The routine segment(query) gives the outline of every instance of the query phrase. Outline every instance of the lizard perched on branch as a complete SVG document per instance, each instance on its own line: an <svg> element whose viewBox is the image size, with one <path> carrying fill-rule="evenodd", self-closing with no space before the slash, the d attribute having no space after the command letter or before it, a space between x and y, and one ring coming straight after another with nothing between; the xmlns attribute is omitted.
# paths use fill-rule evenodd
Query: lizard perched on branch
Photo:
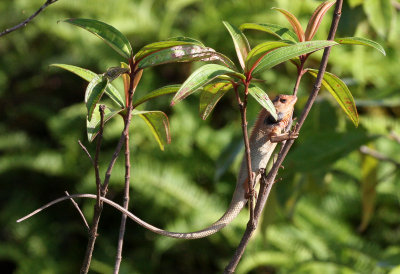
<svg viewBox="0 0 400 274"><path fill-rule="evenodd" d="M292 133L286 133L290 127L294 106L297 100L296 95L278 95L273 101L277 115L277 121L264 108L260 113L254 126L249 140L250 148L252 172L258 174L253 182L258 182L260 175L259 170L265 168L278 142L298 137ZM235 219L247 202L249 196L248 189L248 175L246 159L244 156L239 173L235 190L230 204L227 210L220 219L208 227L198 231L186 233L171 232L160 229L147 223L114 202L104 197L99 197L102 201L116 208L125 214L131 219L148 230L161 235L174 238L187 239L193 239L202 238L214 234L223 228ZM28 215L18 220L17 222L22 221L45 208L63 200L76 197L83 197L96 199L96 195L90 194L77 194L60 198L48 204Z"/></svg>

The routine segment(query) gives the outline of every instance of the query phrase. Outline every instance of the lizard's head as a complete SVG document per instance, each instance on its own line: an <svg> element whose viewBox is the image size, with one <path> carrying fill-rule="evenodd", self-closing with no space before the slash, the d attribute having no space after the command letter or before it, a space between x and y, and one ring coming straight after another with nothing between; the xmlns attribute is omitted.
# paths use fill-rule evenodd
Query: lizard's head
<svg viewBox="0 0 400 274"><path fill-rule="evenodd" d="M296 103L297 99L296 95L288 95L280 94L282 95L277 95L275 99L273 101L274 105L277 110L278 111L282 109L282 110L287 108L291 109L294 105Z"/></svg>
<svg viewBox="0 0 400 274"><path fill-rule="evenodd" d="M290 117L291 117L294 105L297 101L297 97L294 95L286 95L282 94L277 96L276 97L272 102L273 102L276 109L277 114L277 118L276 120L270 115L266 117L265 124L273 124L277 122L279 122L283 119L287 118L286 116L290 115Z"/></svg>

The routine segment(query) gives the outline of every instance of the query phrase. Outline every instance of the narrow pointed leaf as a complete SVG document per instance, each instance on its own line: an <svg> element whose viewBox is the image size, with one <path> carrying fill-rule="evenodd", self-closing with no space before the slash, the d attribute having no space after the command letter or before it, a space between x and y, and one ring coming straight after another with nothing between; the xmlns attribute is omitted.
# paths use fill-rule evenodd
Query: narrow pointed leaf
<svg viewBox="0 0 400 274"><path fill-rule="evenodd" d="M87 126L87 132L88 142L92 142L98 134L100 129L100 113L96 109L98 110L99 104L97 104L93 113L91 121L87 120L86 122ZM104 111L104 124L123 110L124 109L115 110L109 109L111 108L106 107Z"/></svg>
<svg viewBox="0 0 400 274"><path fill-rule="evenodd" d="M125 103L126 105L129 99L129 95L130 79L129 75L125 73L126 74L122 74L122 76L124 87L125 101ZM123 62L121 62L121 68L129 68L129 65Z"/></svg>
<svg viewBox="0 0 400 274"><path fill-rule="evenodd" d="M271 101L266 93L260 88L254 85L251 85L248 90L249 94L264 108L273 116L276 121L277 117L276 110L275 108L272 101Z"/></svg>
<svg viewBox="0 0 400 274"><path fill-rule="evenodd" d="M276 49L263 56L258 63L253 66L252 74L258 73L274 67L274 66L291 59L298 56L316 51L324 48L330 46L337 45L337 43L333 41L324 40L318 41L300 42L296 44Z"/></svg>
<svg viewBox="0 0 400 274"><path fill-rule="evenodd" d="M77 26L78 26L94 34L100 38L112 48L122 56L128 60L132 55L132 48L130 43L128 39L118 30L112 26L100 21L92 19L77 18L68 19L63 21Z"/></svg>
<svg viewBox="0 0 400 274"><path fill-rule="evenodd" d="M79 76L85 80L89 82L91 82L94 78L98 76L97 74L87 69L71 65L63 64L54 64L50 65L53 66L61 68L71 72ZM124 108L125 106L124 102L120 94L116 88L110 83L109 83L106 88L105 92L114 102L118 104L119 107Z"/></svg>
<svg viewBox="0 0 400 274"><path fill-rule="evenodd" d="M235 48L239 61L240 64L243 69L245 68L245 62L247 55L250 50L250 47L246 37L245 36L238 28L225 21L223 23L228 30L231 36L235 46Z"/></svg>
<svg viewBox="0 0 400 274"><path fill-rule="evenodd" d="M199 109L200 115L203 120L207 119L208 116L212 111L220 99L233 87L231 82L227 81L222 81L205 86L201 92L200 99Z"/></svg>
<svg viewBox="0 0 400 274"><path fill-rule="evenodd" d="M135 108L141 104L147 101L164 95L175 94L179 89L181 85L168 85L153 91L139 99L133 103L133 108Z"/></svg>
<svg viewBox="0 0 400 274"><path fill-rule="evenodd" d="M145 57L151 54L161 50L177 46L189 45L193 45L201 47L203 47L204 46L198 44L198 43L191 40L184 40L186 41L178 40L168 40L166 41L162 41L149 44L140 49L135 56L135 59L137 62L141 60Z"/></svg>
<svg viewBox="0 0 400 274"><path fill-rule="evenodd" d="M325 72L322 82L324 86L331 94L336 100L344 111L354 124L357 127L359 123L359 119L357 110L354 99L350 91L345 83L339 78L335 75L329 72ZM319 70L309 69L306 71L312 75L312 76L317 77L318 71Z"/></svg>
<svg viewBox="0 0 400 274"><path fill-rule="evenodd" d="M308 41L312 40L312 39L317 31L324 16L329 9L334 5L336 1L326 1L319 5L315 11L314 12L308 23L305 33L305 40Z"/></svg>
<svg viewBox="0 0 400 274"><path fill-rule="evenodd" d="M109 82L111 82L123 74L125 74L129 72L129 68L117 67L112 67L108 69L107 70L104 74L104 78L105 76L107 78Z"/></svg>
<svg viewBox="0 0 400 274"><path fill-rule="evenodd" d="M289 44L284 42L278 41L272 41L268 42L265 42L258 45L250 51L247 57L245 62L246 64L246 72L250 71L253 66L259 62L262 58L264 56L270 52L271 51L278 48L288 46Z"/></svg>
<svg viewBox="0 0 400 274"><path fill-rule="evenodd" d="M161 150L165 150L164 149L165 144L169 144L171 141L169 125L169 121L167 116L164 112L160 111L141 111L133 110L132 115L137 115L141 117L146 123L149 127L159 145Z"/></svg>
<svg viewBox="0 0 400 274"><path fill-rule="evenodd" d="M88 120L90 123L92 116L93 112L98 102L101 98L103 94L108 83L108 80L100 75L99 75L93 79L89 84L87 87L85 94L85 101L88 112Z"/></svg>
<svg viewBox="0 0 400 274"><path fill-rule="evenodd" d="M211 49L212 48L201 47L197 45L180 45L172 47L163 49L152 53L148 55L142 59L138 62L138 67L141 69L162 64L177 62L188 62L201 60L205 59L207 60L211 58L215 54L215 50Z"/></svg>
<svg viewBox="0 0 400 274"><path fill-rule="evenodd" d="M283 14L287 19L292 26L298 38L298 41L301 42L305 41L305 38L303 29L297 18L291 13L289 11L279 8L271 8L277 10Z"/></svg>
<svg viewBox="0 0 400 274"><path fill-rule="evenodd" d="M298 41L298 38L294 32L287 28L278 25L266 23L262 24L252 23L244 23L238 28L241 30L256 30L265 32L270 34L282 40L290 40L296 42Z"/></svg>
<svg viewBox="0 0 400 274"><path fill-rule="evenodd" d="M245 79L244 75L240 73L223 66L215 64L207 64L194 71L182 85L172 100L171 105L173 105L178 102L182 100L194 92L213 80L219 77L224 77L224 79L232 77L235 77L241 79Z"/></svg>
<svg viewBox="0 0 400 274"><path fill-rule="evenodd" d="M194 45L199 45L197 46L205 47L205 45L200 41L190 37L178 36L179 37L174 37L166 39L169 41L177 41L188 42Z"/></svg>
<svg viewBox="0 0 400 274"><path fill-rule="evenodd" d="M367 46L374 48L379 51L384 55L386 56L386 53L384 49L380 44L376 42L365 38L357 37L346 37L342 38L338 38L334 40L340 44L341 44L362 45Z"/></svg>

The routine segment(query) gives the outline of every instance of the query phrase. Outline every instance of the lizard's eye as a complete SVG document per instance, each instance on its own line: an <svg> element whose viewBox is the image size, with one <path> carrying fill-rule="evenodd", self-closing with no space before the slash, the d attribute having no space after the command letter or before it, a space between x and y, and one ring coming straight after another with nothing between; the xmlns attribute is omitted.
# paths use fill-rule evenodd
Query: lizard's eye
<svg viewBox="0 0 400 274"><path fill-rule="evenodd" d="M282 99L278 100L282 103L286 103L287 99L280 98Z"/></svg>

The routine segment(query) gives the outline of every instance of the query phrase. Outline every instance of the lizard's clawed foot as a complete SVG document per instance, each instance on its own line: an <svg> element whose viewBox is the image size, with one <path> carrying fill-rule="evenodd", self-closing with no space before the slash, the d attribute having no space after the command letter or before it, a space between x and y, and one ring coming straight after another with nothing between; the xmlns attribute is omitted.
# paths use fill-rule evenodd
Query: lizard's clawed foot
<svg viewBox="0 0 400 274"><path fill-rule="evenodd" d="M288 140L297 139L298 137L298 133L294 131L290 131L290 132L278 135L272 135L271 137L271 141L272 143L276 143Z"/></svg>

